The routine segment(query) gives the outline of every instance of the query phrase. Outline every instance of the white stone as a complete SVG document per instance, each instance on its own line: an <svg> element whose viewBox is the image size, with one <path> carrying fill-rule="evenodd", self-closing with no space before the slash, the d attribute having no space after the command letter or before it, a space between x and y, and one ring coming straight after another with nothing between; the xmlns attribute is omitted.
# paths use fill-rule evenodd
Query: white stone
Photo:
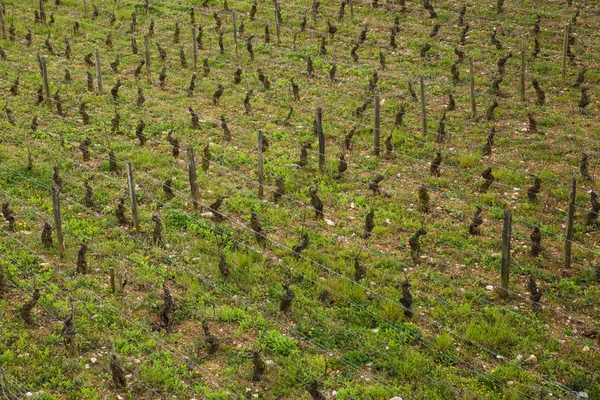
<svg viewBox="0 0 600 400"><path fill-rule="evenodd" d="M325 218L325 222L330 226L334 226L335 224L332 220L326 219Z"/></svg>
<svg viewBox="0 0 600 400"><path fill-rule="evenodd" d="M93 364L96 363L97 359L98 358L92 357L91 356L90 360Z"/></svg>
<svg viewBox="0 0 600 400"><path fill-rule="evenodd" d="M494 286L492 285L487 285L486 288L486 290L491 291L495 290L494 289Z"/></svg>
<svg viewBox="0 0 600 400"><path fill-rule="evenodd" d="M590 347L586 345L586 346L583 347L582 351L587 352L589 352L590 351Z"/></svg>
<svg viewBox="0 0 600 400"><path fill-rule="evenodd" d="M518 354L516 357L517 360L521 360L523 359L523 355L522 354Z"/></svg>

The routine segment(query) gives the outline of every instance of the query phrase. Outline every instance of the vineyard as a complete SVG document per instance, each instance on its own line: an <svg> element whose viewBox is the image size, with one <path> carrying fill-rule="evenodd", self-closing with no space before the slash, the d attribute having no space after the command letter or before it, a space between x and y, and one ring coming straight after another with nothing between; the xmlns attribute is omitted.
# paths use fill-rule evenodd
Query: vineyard
<svg viewBox="0 0 600 400"><path fill-rule="evenodd" d="M19 0L0 3L0 89L5 95L0 120L0 398L12 399L524 399L600 399L600 203L597 197L600 168L600 5L594 1L524 0L445 1L441 0Z"/></svg>

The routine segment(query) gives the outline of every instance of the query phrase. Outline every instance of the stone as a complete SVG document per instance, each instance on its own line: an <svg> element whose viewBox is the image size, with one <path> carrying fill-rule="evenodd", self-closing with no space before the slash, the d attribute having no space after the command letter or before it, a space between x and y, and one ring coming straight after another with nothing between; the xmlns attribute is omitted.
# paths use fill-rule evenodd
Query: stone
<svg viewBox="0 0 600 400"><path fill-rule="evenodd" d="M524 361L525 363L530 364L536 364L537 362L537 357L535 355L531 354L531 355L527 357Z"/></svg>

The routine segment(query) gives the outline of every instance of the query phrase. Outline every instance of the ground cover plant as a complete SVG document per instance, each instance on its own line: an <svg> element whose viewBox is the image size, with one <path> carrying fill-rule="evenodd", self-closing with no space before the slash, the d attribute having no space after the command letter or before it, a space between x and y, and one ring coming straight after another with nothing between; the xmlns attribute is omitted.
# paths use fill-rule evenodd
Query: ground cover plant
<svg viewBox="0 0 600 400"><path fill-rule="evenodd" d="M138 399L245 398L286 399L502 399L599 398L600 225L597 181L600 139L598 110L600 6L591 1L322 1L27 0L0 5L0 87L5 93L0 132L0 393L7 399Z"/></svg>

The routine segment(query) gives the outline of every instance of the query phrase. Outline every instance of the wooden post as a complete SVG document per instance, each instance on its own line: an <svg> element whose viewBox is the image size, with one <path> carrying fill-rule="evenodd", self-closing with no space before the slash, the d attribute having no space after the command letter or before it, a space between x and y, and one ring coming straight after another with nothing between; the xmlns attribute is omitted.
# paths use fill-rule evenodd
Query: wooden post
<svg viewBox="0 0 600 400"><path fill-rule="evenodd" d="M145 57L146 69L149 74L151 72L150 63L150 56L149 39L148 35L145 35L144 37L145 51Z"/></svg>
<svg viewBox="0 0 600 400"><path fill-rule="evenodd" d="M569 201L568 217L567 226L567 233L565 243L565 262L564 260L565 271L571 267L572 257L572 243L574 236L574 216L575 210L576 188L576 177L572 176L570 184L571 188L570 192Z"/></svg>
<svg viewBox="0 0 600 400"><path fill-rule="evenodd" d="M374 97L374 131L373 129L374 137L374 154L379 157L380 153L380 98L377 92Z"/></svg>
<svg viewBox="0 0 600 400"><path fill-rule="evenodd" d="M502 235L502 248L501 271L501 277L502 283L500 291L499 290L500 297L504 299L508 297L509 278L510 270L510 252L511 248L510 246L512 226L512 214L510 210L504 210L504 215Z"/></svg>
<svg viewBox="0 0 600 400"><path fill-rule="evenodd" d="M98 89L98 94L102 95L102 87L101 68L99 50L97 47L95 50L95 57L97 81Z"/></svg>
<svg viewBox="0 0 600 400"><path fill-rule="evenodd" d="M563 56L562 63L562 79L564 83L566 80L567 58L568 49L569 29L569 24L565 24L564 29L564 33L562 55Z"/></svg>
<svg viewBox="0 0 600 400"><path fill-rule="evenodd" d="M83 0L84 8L84 17L87 17L87 1L85 0Z"/></svg>
<svg viewBox="0 0 600 400"><path fill-rule="evenodd" d="M126 165L128 180L128 187L130 200L133 219L134 231L139 233L140 229L139 224L139 220L137 208L137 201L134 181L132 167L131 163L128 162Z"/></svg>
<svg viewBox="0 0 600 400"><path fill-rule="evenodd" d="M3 38L6 38L5 26L4 19L4 12L2 8L0 11L0 27L2 34Z"/></svg>
<svg viewBox="0 0 600 400"><path fill-rule="evenodd" d="M424 135L428 134L427 133L427 125L426 112L425 95L424 80L423 76L420 76L420 94L422 118L423 134Z"/></svg>
<svg viewBox="0 0 600 400"><path fill-rule="evenodd" d="M259 185L258 194L260 199L262 199L264 194L264 190L263 186L264 182L263 163L263 154L262 150L263 146L263 134L261 130L258 130L258 179Z"/></svg>
<svg viewBox="0 0 600 400"><path fill-rule="evenodd" d="M198 209L199 199L199 190L197 182L197 178L195 160L194 150L191 145L187 147L188 159L188 173L191 191L191 197L192 195L194 209Z"/></svg>
<svg viewBox="0 0 600 400"><path fill-rule="evenodd" d="M192 26L192 31L193 51L193 55L194 71L197 71L198 63L198 45L196 39L196 30L195 26Z"/></svg>
<svg viewBox="0 0 600 400"><path fill-rule="evenodd" d="M522 39L521 54L521 64L520 87L520 93L521 101L524 102L526 101L525 93L526 71L526 43L525 38Z"/></svg>
<svg viewBox="0 0 600 400"><path fill-rule="evenodd" d="M322 125L322 109L319 107L317 107L316 112L316 119L318 139L319 153L319 167L321 172L325 172L325 140Z"/></svg>
<svg viewBox="0 0 600 400"><path fill-rule="evenodd" d="M62 229L61 215L60 208L59 191L60 191L59 187L55 185L52 189L52 197L54 220L55 228L57 236L58 246L58 251L61 258L63 258L65 249L63 236Z"/></svg>
<svg viewBox="0 0 600 400"><path fill-rule="evenodd" d="M233 12L232 10L233 24L233 29L234 43L236 55L236 57L239 57L238 45L237 36L237 14L235 10ZM194 38L194 43L195 41L195 36Z"/></svg>
<svg viewBox="0 0 600 400"><path fill-rule="evenodd" d="M277 2L277 0L273 0L274 4L274 10L276 26L277 43L278 47L281 43L280 38L280 29L279 10L279 6Z"/></svg>
<svg viewBox="0 0 600 400"><path fill-rule="evenodd" d="M40 18L43 24L46 24L46 16L44 8L44 0L39 0L39 6Z"/></svg>
<svg viewBox="0 0 600 400"><path fill-rule="evenodd" d="M52 109L52 100L51 98L49 86L47 72L47 64L46 59L42 57L40 60L41 71L43 84L45 95L46 103L49 108Z"/></svg>
<svg viewBox="0 0 600 400"><path fill-rule="evenodd" d="M351 17L354 17L353 6L353 0L349 0L348 2L350 9L350 13Z"/></svg>
<svg viewBox="0 0 600 400"><path fill-rule="evenodd" d="M317 14L317 6L318 0L313 0L312 5L312 11L313 19L313 23L316 24Z"/></svg>
<svg viewBox="0 0 600 400"><path fill-rule="evenodd" d="M116 293L115 276L115 272L114 267L110 267L110 283L111 291L112 293Z"/></svg>
<svg viewBox="0 0 600 400"><path fill-rule="evenodd" d="M474 81L474 74L473 61L471 57L469 57L469 66L470 72L469 70L470 80L470 92L471 102L472 114L472 118L475 119L477 111L476 110L475 88Z"/></svg>

